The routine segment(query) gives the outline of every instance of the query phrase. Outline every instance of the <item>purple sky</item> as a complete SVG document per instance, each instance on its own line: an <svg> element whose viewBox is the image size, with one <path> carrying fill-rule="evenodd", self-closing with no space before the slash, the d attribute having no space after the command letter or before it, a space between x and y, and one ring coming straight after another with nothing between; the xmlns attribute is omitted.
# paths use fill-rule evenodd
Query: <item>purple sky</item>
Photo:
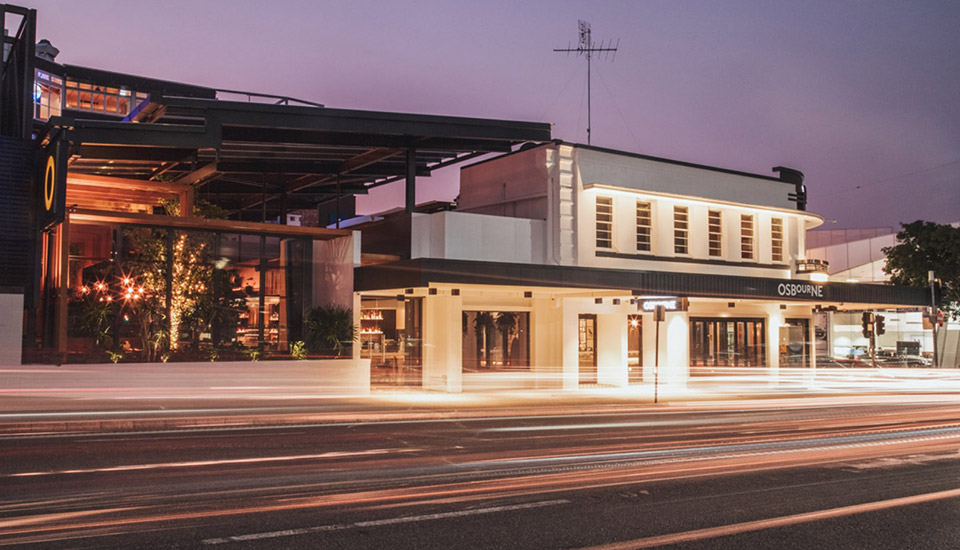
<svg viewBox="0 0 960 550"><path fill-rule="evenodd" d="M702 1L572 2L526 0L522 2L240 1L202 0L153 2L34 0L26 4L38 10L38 38L47 38L62 51L57 61L210 86L288 95L337 107L553 122L553 137L586 143L586 61L551 51L577 42L577 19L590 21L595 40L621 39L615 62L594 62L593 145L764 174L778 164L805 171L810 197L809 209L829 219L824 228L884 226L917 219L950 222L960 217L960 1ZM420 180L418 201L453 198L457 192L457 167ZM393 184L359 200L362 213L402 204L402 184Z"/></svg>

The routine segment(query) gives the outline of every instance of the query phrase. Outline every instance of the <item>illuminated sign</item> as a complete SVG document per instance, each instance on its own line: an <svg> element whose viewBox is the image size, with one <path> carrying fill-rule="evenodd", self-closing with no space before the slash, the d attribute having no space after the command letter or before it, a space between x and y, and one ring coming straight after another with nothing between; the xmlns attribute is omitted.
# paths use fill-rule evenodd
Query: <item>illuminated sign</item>
<svg viewBox="0 0 960 550"><path fill-rule="evenodd" d="M66 213L65 203L67 160L69 148L69 144L56 139L45 147L43 159L39 165L35 186L35 192L38 215L41 230L46 230L63 221Z"/></svg>
<svg viewBox="0 0 960 550"><path fill-rule="evenodd" d="M44 192L44 204L45 210L49 211L53 209L56 186L56 174L55 159L53 155L52 155L47 158L47 160L44 172L44 182L43 186Z"/></svg>
<svg viewBox="0 0 960 550"><path fill-rule="evenodd" d="M638 301L638 307L641 311L648 312L654 312L658 306L662 306L665 311L686 311L688 308L688 299L679 297L670 297L668 298L644 299Z"/></svg>
<svg viewBox="0 0 960 550"><path fill-rule="evenodd" d="M796 297L823 298L823 286L807 283L780 283L777 287L777 292L779 296L786 297Z"/></svg>

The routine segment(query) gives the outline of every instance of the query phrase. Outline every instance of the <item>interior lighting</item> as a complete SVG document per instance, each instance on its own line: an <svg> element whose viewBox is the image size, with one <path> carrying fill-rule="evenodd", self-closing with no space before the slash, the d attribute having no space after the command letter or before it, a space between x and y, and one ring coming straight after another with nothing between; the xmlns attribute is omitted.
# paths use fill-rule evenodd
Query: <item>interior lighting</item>
<svg viewBox="0 0 960 550"><path fill-rule="evenodd" d="M827 282L829 279L829 275L824 272L816 272L810 274L810 280L816 282Z"/></svg>

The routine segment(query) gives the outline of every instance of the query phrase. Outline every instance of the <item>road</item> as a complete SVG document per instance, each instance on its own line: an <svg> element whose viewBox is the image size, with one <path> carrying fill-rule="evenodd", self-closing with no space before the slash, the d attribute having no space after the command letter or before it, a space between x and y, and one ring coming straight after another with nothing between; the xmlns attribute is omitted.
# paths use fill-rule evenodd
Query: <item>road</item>
<svg viewBox="0 0 960 550"><path fill-rule="evenodd" d="M957 548L960 528L960 404L955 399L882 402L874 404L813 404L800 399L708 409L463 419L204 430L0 438L0 546L184 548L737 548Z"/></svg>

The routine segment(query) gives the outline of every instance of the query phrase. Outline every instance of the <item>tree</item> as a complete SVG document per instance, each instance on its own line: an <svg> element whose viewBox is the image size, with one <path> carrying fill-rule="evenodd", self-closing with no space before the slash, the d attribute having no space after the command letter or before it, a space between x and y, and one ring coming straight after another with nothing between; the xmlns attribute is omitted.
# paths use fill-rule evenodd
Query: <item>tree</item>
<svg viewBox="0 0 960 550"><path fill-rule="evenodd" d="M487 368L491 367L490 354L491 349L495 340L495 334L494 330L495 324L494 318L491 312L479 311L476 315L474 322L474 327L477 344L477 363L479 368L482 357Z"/></svg>
<svg viewBox="0 0 960 550"><path fill-rule="evenodd" d="M928 272L932 270L941 282L942 308L955 318L960 312L960 227L923 221L916 221L908 224L901 224L902 230L897 233L897 244L882 250L888 259L883 271L890 275L893 284L928 288Z"/></svg>
<svg viewBox="0 0 960 550"><path fill-rule="evenodd" d="M502 340L503 366L510 365L510 343L517 329L517 318L516 314L508 312L500 312L496 318L496 329L500 332Z"/></svg>

